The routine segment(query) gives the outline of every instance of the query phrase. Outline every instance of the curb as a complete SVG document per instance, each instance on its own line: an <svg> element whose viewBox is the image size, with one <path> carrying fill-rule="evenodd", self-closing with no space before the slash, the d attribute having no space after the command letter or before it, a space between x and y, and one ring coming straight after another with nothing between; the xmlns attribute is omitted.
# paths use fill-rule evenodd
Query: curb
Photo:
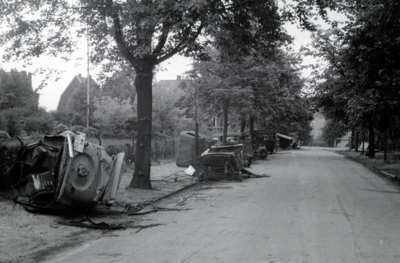
<svg viewBox="0 0 400 263"><path fill-rule="evenodd" d="M380 171L380 172L393 178L397 178L397 176L384 171Z"/></svg>
<svg viewBox="0 0 400 263"><path fill-rule="evenodd" d="M158 198L149 202L149 204L152 204L162 200L169 197L173 195L189 188L197 184L198 183L197 179L195 182L184 187L174 191L164 196Z"/></svg>

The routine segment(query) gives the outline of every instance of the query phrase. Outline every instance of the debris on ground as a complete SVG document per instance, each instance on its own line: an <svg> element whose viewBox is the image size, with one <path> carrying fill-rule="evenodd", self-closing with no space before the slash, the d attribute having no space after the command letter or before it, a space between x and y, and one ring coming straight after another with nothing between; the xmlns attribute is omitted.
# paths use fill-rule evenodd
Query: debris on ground
<svg viewBox="0 0 400 263"><path fill-rule="evenodd" d="M129 210L128 213L128 215L143 215L151 213L154 213L158 211L158 208L153 205L149 205L149 206L145 207L142 209L137 210L133 207L132 211ZM151 208L152 209L147 208L150 206Z"/></svg>
<svg viewBox="0 0 400 263"><path fill-rule="evenodd" d="M186 200L193 196L196 196L196 194L192 194L187 197L182 196L181 199L181 201L180 202L176 204L176 206L180 206L185 205L183 204L187 201Z"/></svg>
<svg viewBox="0 0 400 263"><path fill-rule="evenodd" d="M76 227L93 229L110 230L117 230L126 229L126 226L120 225L109 224L104 222L96 223L89 218L82 216L84 217L80 220L76 221L72 220L67 222L61 221L59 221L59 224L68 226L72 226Z"/></svg>

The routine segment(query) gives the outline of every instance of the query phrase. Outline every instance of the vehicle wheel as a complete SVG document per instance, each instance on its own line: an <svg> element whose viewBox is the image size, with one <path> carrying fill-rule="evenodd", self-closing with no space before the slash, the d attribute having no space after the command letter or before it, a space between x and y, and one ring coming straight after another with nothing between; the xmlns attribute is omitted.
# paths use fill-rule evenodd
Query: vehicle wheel
<svg viewBox="0 0 400 263"><path fill-rule="evenodd" d="M265 159L267 158L267 152L265 151L261 151L260 154L260 159L264 160Z"/></svg>
<svg viewBox="0 0 400 263"><path fill-rule="evenodd" d="M242 172L239 171L238 174L238 181L241 182L242 182Z"/></svg>

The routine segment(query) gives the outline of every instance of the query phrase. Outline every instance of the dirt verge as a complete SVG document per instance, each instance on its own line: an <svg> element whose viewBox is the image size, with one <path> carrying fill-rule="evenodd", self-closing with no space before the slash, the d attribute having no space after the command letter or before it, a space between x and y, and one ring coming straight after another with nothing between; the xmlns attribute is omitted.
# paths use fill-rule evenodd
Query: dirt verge
<svg viewBox="0 0 400 263"><path fill-rule="evenodd" d="M357 162L369 169L377 175L388 180L392 183L398 187L400 187L400 159L393 154L389 154L386 163L383 159L383 153L376 153L376 158L369 158L360 152L348 151L341 151L337 152L343 155L347 158Z"/></svg>
<svg viewBox="0 0 400 263"><path fill-rule="evenodd" d="M120 226L137 230L137 226L141 223L141 217L128 215L131 208L153 202L196 183L194 178L186 176L183 172L184 168L177 167L174 163L152 166L152 190L136 189L125 189L132 177L132 171L123 174L115 203L111 206L100 204L91 209L66 211L49 214L38 214L27 212L21 206L10 199L11 193L4 193L0 195L0 262L22 262L38 262L45 256L61 250L81 244L86 241L96 239L106 235L111 235L113 231L83 228L65 225L72 221L78 221L85 217L97 223L103 222L115 226Z"/></svg>

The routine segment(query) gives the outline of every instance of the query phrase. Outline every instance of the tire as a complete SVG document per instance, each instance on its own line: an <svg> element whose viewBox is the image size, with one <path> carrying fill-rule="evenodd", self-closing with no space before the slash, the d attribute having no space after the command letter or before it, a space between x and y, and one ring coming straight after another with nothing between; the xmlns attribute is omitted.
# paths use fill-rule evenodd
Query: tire
<svg viewBox="0 0 400 263"><path fill-rule="evenodd" d="M259 156L261 157L259 158L263 160L267 158L267 152L265 151L261 151Z"/></svg>
<svg viewBox="0 0 400 263"><path fill-rule="evenodd" d="M241 182L242 182L242 173L240 170L238 173L238 181Z"/></svg>
<svg viewBox="0 0 400 263"><path fill-rule="evenodd" d="M252 160L252 158L249 158L248 161L248 166L246 167L250 167Z"/></svg>

